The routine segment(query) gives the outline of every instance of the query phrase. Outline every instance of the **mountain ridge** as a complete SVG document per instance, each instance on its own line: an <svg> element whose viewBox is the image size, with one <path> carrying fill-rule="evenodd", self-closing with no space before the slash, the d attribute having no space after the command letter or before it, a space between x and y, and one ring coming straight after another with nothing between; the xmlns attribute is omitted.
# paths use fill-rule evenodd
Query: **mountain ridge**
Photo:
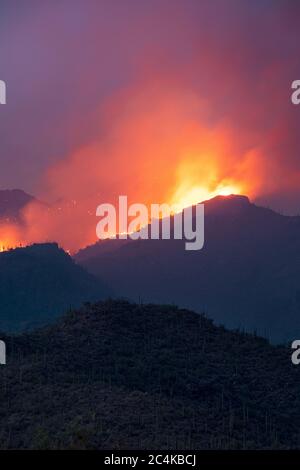
<svg viewBox="0 0 300 470"><path fill-rule="evenodd" d="M95 276L103 273L106 283L113 285L118 294L136 301L141 298L148 302L163 303L172 303L198 311L204 311L217 322L225 325L230 328L242 327L249 331L256 331L276 342L285 342L300 336L300 223L300 217L280 215L270 209L252 204L246 196L222 196L205 202L205 238L203 250L186 253L183 240L138 240L134 241L108 240L81 251L73 258Z"/></svg>

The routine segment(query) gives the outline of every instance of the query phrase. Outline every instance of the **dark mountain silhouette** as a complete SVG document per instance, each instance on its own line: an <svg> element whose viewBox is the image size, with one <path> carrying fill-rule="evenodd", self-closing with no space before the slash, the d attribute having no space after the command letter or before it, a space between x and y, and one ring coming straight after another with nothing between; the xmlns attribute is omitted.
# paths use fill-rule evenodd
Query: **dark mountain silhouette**
<svg viewBox="0 0 300 470"><path fill-rule="evenodd" d="M157 303L173 303L177 305L207 312L208 316L230 328L241 327L250 331L254 330L276 342L286 341L300 336L300 217L283 216L268 209L251 204L246 196L234 196L224 197L220 196L205 202L205 245L201 251L185 251L183 240L138 240L120 244L120 240L101 242L78 253L74 258L93 274L103 275L107 283L113 286L118 294L134 300L142 299Z"/></svg>
<svg viewBox="0 0 300 470"><path fill-rule="evenodd" d="M18 331L30 328L34 326L49 323L71 306L78 306L84 301L105 298L108 294L108 289L100 281L89 274L81 267L75 264L69 255L54 244L37 244L0 253L0 330L11 331Z"/></svg>
<svg viewBox="0 0 300 470"><path fill-rule="evenodd" d="M22 221L22 211L28 203L29 203L37 200L34 197L19 189L12 190L0 190L0 222L9 222L14 223Z"/></svg>
<svg viewBox="0 0 300 470"><path fill-rule="evenodd" d="M7 365L0 367L1 398L0 403L0 448L119 449L228 449L299 448L300 384L300 367L291 365L290 348L269 345L267 340L247 334L218 327L202 315L170 306L138 305L122 301L107 301L94 304L87 304L78 311L71 311L55 325L27 334L12 337L1 335L7 346Z"/></svg>

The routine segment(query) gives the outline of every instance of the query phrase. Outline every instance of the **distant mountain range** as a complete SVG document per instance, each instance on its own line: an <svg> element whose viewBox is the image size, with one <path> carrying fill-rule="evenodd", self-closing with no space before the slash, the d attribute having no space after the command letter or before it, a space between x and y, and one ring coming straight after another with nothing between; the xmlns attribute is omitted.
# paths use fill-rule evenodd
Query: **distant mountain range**
<svg viewBox="0 0 300 470"><path fill-rule="evenodd" d="M43 325L53 322L57 316L69 308L79 306L82 302L102 299L108 296L110 292L104 284L75 263L72 258L55 244L36 244L26 247L0 253L0 330L15 332L30 329L36 326Z"/></svg>
<svg viewBox="0 0 300 470"><path fill-rule="evenodd" d="M0 190L0 223L6 222L17 223L22 222L22 211L28 203L35 201L37 200L34 197L19 189L12 190Z"/></svg>
<svg viewBox="0 0 300 470"><path fill-rule="evenodd" d="M109 240L97 243L80 251L74 256L77 266L72 262L71 258L55 245L38 245L0 254L0 328L12 331L31 327L51 321L70 305L79 305L82 301L102 299L111 293L136 301L171 303L205 313L218 323L230 328L238 328L256 332L268 338L273 342L283 342L300 337L300 217L283 216L271 210L254 205L244 196L220 196L205 202L205 245L201 251L186 251L182 240ZM12 217L19 221L23 207L35 198L19 190L0 191L0 218Z"/></svg>
<svg viewBox="0 0 300 470"><path fill-rule="evenodd" d="M254 205L244 196L220 196L205 202L205 245L201 251L185 251L183 240L110 240L98 243L81 251L75 256L75 260L93 274L101 277L120 295L136 301L142 298L145 302L170 303L204 312L218 323L231 328L244 328L248 331L255 331L275 342L281 342L300 337L300 217L283 216L265 208Z"/></svg>
<svg viewBox="0 0 300 470"><path fill-rule="evenodd" d="M87 304L78 311L71 311L53 326L18 336L0 336L7 344L7 365L0 367L1 398L0 403L0 449L167 449L173 451L199 449L299 449L300 383L300 367L292 366L289 348L271 346L264 339L214 326L211 321L201 315L171 306L130 304L124 301L107 301L94 304Z"/></svg>

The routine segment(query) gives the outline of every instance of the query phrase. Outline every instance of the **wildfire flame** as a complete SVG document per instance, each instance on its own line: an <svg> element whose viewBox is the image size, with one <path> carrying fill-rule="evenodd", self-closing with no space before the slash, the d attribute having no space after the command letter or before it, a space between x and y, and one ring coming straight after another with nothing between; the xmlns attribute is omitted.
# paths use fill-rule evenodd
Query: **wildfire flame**
<svg viewBox="0 0 300 470"><path fill-rule="evenodd" d="M241 194L242 192L241 188L235 184L220 184L212 191L207 188L201 186L197 186L193 187L189 190L182 187L176 192L173 199L173 203L178 209L178 211L182 211L185 208L213 198L217 196L228 196L234 194Z"/></svg>
<svg viewBox="0 0 300 470"><path fill-rule="evenodd" d="M24 244L21 237L21 227L16 224L11 224L13 223L9 224L4 224L0 225L0 252L4 252L21 246Z"/></svg>
<svg viewBox="0 0 300 470"><path fill-rule="evenodd" d="M0 252L3 252L8 251L17 247L18 246L13 246L8 243L8 242L0 240Z"/></svg>

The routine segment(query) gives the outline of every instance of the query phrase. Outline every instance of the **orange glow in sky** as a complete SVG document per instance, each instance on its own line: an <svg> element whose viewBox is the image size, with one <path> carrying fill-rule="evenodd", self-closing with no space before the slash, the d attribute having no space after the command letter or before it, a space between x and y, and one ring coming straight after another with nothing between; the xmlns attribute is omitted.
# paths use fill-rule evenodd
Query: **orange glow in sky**
<svg viewBox="0 0 300 470"><path fill-rule="evenodd" d="M196 204L213 198L217 196L228 196L234 194L236 195L241 194L241 190L237 184L219 184L215 190L211 191L207 188L202 186L195 186L190 189L182 190L178 190L175 194L173 201L173 203L179 211L183 210L185 208Z"/></svg>
<svg viewBox="0 0 300 470"><path fill-rule="evenodd" d="M11 224L3 224L5 225L0 225L0 252L3 252L13 248L15 248L21 245L21 234L19 229L17 225Z"/></svg>
<svg viewBox="0 0 300 470"><path fill-rule="evenodd" d="M50 202L51 211L41 204L30 203L22 213L26 226L19 241L18 233L13 233L3 245L11 246L49 241L55 241L72 253L97 241L96 232L97 219L96 210L99 204L108 203L117 206L118 195L127 195L129 204L140 203L150 208L151 204L166 204L176 207L176 212L219 195L243 194L253 198L264 179L261 154L256 149L248 150L248 146L239 141L237 133L225 122L207 124L202 114L205 105L193 96L169 89L167 94L164 87L153 88L151 85L127 91L108 104L104 116L105 129L98 141L83 145L49 168L41 181L41 192L36 195L40 200ZM4 240L10 230L0 236Z"/></svg>

